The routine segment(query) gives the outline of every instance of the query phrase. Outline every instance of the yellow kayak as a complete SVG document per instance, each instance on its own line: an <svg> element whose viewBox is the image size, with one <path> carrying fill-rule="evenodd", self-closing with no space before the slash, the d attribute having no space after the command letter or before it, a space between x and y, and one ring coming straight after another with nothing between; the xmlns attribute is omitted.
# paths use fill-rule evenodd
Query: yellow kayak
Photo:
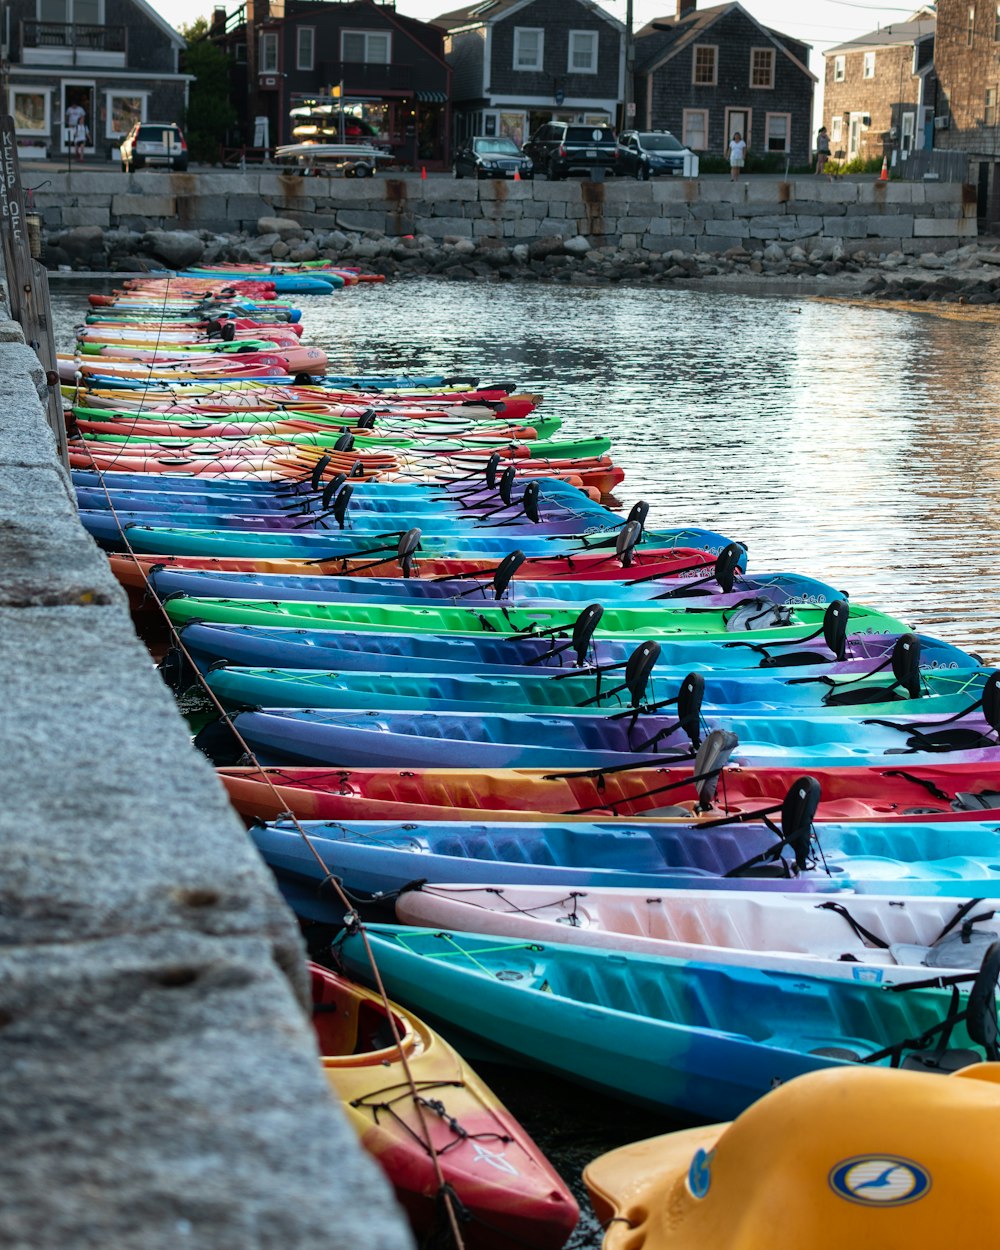
<svg viewBox="0 0 1000 1250"><path fill-rule="evenodd" d="M780 1246L803 1250L938 1250L958 1246L995 1244L1000 1233L1000 1192L996 1180L1000 1158L1000 1063L976 1063L946 1079L918 1071L857 1067L827 1069L801 1076L769 1093L732 1122L673 1133L625 1146L597 1158L583 1172L598 1219L606 1228L603 1250L773 1250Z"/></svg>

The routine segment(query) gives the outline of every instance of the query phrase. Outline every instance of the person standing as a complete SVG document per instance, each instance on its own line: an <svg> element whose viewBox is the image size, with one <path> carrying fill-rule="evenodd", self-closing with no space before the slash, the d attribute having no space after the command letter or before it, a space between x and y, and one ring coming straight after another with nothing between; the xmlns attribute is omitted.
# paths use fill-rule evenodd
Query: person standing
<svg viewBox="0 0 1000 1250"><path fill-rule="evenodd" d="M729 158L732 182L738 180L744 164L747 145L738 131L732 135L729 146Z"/></svg>
<svg viewBox="0 0 1000 1250"><path fill-rule="evenodd" d="M72 104L67 107L65 115L66 138L67 148L74 148L78 160L82 162L84 158L84 147L87 139L86 112L80 104Z"/></svg>
<svg viewBox="0 0 1000 1250"><path fill-rule="evenodd" d="M830 156L830 142L826 127L821 125L817 135L817 154L815 172L818 175L823 173L825 165Z"/></svg>

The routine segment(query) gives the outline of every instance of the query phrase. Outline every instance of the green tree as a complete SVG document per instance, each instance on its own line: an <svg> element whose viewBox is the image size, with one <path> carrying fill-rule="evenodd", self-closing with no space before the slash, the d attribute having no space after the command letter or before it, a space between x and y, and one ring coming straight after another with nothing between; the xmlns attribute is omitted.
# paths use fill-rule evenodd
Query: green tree
<svg viewBox="0 0 1000 1250"><path fill-rule="evenodd" d="M214 163L218 161L219 148L238 118L231 101L229 58L208 38L208 19L200 16L193 24L180 28L187 42L184 58L185 71L196 76L190 87L185 129L191 159Z"/></svg>

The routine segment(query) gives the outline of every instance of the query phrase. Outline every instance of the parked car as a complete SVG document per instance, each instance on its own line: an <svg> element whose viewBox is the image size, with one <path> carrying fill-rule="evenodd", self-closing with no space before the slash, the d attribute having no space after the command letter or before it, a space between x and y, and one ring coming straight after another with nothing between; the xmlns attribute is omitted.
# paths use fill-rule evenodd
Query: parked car
<svg viewBox="0 0 1000 1250"><path fill-rule="evenodd" d="M619 137L616 155L616 172L621 175L632 176L639 180L646 180L654 176L671 175L684 176L686 157L689 165L698 159L669 131L624 131Z"/></svg>
<svg viewBox="0 0 1000 1250"><path fill-rule="evenodd" d="M559 180L571 172L591 173L596 170L614 172L616 161L615 133L612 127L562 122L548 122L541 126L524 145L525 153L532 159L536 170L544 171L550 180Z"/></svg>
<svg viewBox="0 0 1000 1250"><path fill-rule="evenodd" d="M512 139L505 137L494 137L479 136L468 139L457 151L454 160L454 174L457 179L465 176L481 178L513 178L515 173L522 179L531 179L535 176L533 162Z"/></svg>
<svg viewBox="0 0 1000 1250"><path fill-rule="evenodd" d="M174 123L152 122L141 122L134 125L120 145L121 166L124 172L132 172L147 165L161 165L177 171L185 171L188 167L188 152L186 142L179 126Z"/></svg>

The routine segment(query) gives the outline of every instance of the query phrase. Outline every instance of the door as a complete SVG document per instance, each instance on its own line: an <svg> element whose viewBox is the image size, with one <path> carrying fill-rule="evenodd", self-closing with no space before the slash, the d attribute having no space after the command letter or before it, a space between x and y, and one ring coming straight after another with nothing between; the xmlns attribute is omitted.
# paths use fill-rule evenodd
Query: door
<svg viewBox="0 0 1000 1250"><path fill-rule="evenodd" d="M849 121L847 160L853 160L858 157L860 149L860 142L862 126L862 114L858 113L851 113Z"/></svg>
<svg viewBox="0 0 1000 1250"><path fill-rule="evenodd" d="M901 122L901 152L905 155L909 153L914 147L914 141L916 114L913 112L903 112Z"/></svg>
<svg viewBox="0 0 1000 1250"><path fill-rule="evenodd" d="M924 150L931 151L934 146L934 130L933 126L934 112L933 107L924 107L923 112L923 144Z"/></svg>
<svg viewBox="0 0 1000 1250"><path fill-rule="evenodd" d="M751 113L749 109L727 108L726 113L725 148L727 154L730 141L736 133L740 134L750 149L750 140Z"/></svg>
<svg viewBox="0 0 1000 1250"><path fill-rule="evenodd" d="M97 120L95 114L95 84L92 82L67 81L62 82L61 120L59 130L61 138L61 151L66 152L68 147L76 149L71 135L67 143L69 133L66 124L67 110L74 108L82 108L85 116L83 124L86 128L87 135L84 146L84 152L94 154L97 129Z"/></svg>

